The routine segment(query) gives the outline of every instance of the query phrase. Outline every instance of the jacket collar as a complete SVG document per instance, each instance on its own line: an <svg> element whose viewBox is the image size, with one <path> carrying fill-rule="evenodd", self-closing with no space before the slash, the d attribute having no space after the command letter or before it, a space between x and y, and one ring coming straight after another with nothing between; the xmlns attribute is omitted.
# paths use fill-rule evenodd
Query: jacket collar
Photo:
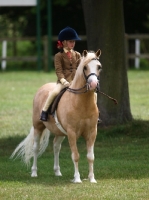
<svg viewBox="0 0 149 200"><path fill-rule="evenodd" d="M69 51L72 53L73 50L71 50L73 49L69 50L65 48L63 48L64 52L67 53Z"/></svg>

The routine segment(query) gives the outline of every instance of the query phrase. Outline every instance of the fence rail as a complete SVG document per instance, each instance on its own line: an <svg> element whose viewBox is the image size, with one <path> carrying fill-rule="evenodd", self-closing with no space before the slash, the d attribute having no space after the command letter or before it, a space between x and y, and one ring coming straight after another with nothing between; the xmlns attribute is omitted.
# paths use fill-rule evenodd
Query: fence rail
<svg viewBox="0 0 149 200"><path fill-rule="evenodd" d="M149 53L140 53L140 51L139 49L137 53L137 51L132 53L129 53L129 41L132 40L138 41L140 42L143 40L149 40L149 34L130 34L132 35L125 34L126 48L126 55L127 67L129 67L129 59L134 59L139 66L139 59L141 58L145 59L149 59ZM4 62L9 61L20 61L31 62L35 62L38 60L37 56L9 56L5 55L4 57L3 54L0 58L0 61ZM47 36L45 36L42 38L43 46L43 56L41 57L44 62L44 69L47 69L48 58L47 54L48 56L47 50L48 52L48 40ZM35 37L24 37L22 38L0 38L0 42L2 42L4 41L17 43L19 41L27 41L36 42L37 38ZM82 40L80 41L86 41L87 39L87 37L83 35L81 36L80 36ZM52 39L53 43L55 41L57 41L57 36L53 36Z"/></svg>
<svg viewBox="0 0 149 200"><path fill-rule="evenodd" d="M27 62L33 61L37 61L37 56L14 56L16 57L12 56L13 57L7 56L9 57L3 58L1 56L0 60L13 61L29 61Z"/></svg>
<svg viewBox="0 0 149 200"><path fill-rule="evenodd" d="M0 58L1 63L2 61L2 67L3 65L2 69L5 69L6 65L6 62L9 61L15 61L32 62L36 62L38 61L38 57L34 55L35 56L9 56L5 55L7 54L5 51L4 55L3 54ZM48 70L48 38L49 37L45 36L41 38L43 47L43 52L41 58L43 62L44 68L44 70ZM37 38L35 37L22 37L20 38L0 38L0 42L3 43L4 41L7 42L14 42L15 44L19 41L24 41L37 42ZM83 35L80 35L81 39L81 41L86 41L87 39L87 37ZM52 42L57 41L57 36L53 36L52 38ZM53 60L53 56L51 56L52 61ZM6 48L5 46L6 49L4 50L7 51L7 46Z"/></svg>
<svg viewBox="0 0 149 200"><path fill-rule="evenodd" d="M140 61L141 57L143 59L149 59L149 51L146 53L141 53L140 49L141 47L141 42L144 40L149 40L149 34L129 34L131 35L125 34L126 48L126 60L127 68L129 68L129 59L134 59L135 63L134 62L135 68L139 68L140 66ZM133 53L129 53L129 42L130 40L134 40L135 42L135 49Z"/></svg>

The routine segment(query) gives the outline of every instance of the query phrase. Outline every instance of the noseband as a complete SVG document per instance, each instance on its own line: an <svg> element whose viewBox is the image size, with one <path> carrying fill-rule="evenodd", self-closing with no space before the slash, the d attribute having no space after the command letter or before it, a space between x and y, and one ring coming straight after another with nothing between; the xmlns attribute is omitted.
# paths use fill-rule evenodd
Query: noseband
<svg viewBox="0 0 149 200"><path fill-rule="evenodd" d="M83 69L84 76L86 81L87 81L89 77L93 75L97 77L98 81L99 80L99 76L98 76L94 73L92 73L87 76L86 75L84 70Z"/></svg>

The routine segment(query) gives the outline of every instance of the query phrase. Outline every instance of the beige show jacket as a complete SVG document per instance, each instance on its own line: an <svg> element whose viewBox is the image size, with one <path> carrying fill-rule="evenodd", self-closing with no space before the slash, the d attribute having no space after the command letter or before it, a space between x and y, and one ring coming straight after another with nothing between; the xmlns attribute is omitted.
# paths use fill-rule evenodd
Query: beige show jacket
<svg viewBox="0 0 149 200"><path fill-rule="evenodd" d="M58 78L57 82L61 82L59 81L63 78L67 80L69 82L71 82L72 81L74 77L78 66L80 62L80 58L81 56L79 52L73 50L72 53L71 63L70 60L65 52L60 52L56 54L55 53L54 62L56 74Z"/></svg>

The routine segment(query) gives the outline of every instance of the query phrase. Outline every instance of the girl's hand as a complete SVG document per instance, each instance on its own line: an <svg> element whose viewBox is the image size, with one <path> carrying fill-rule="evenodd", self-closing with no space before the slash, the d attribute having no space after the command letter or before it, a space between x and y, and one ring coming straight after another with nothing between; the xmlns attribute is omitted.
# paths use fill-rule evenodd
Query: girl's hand
<svg viewBox="0 0 149 200"><path fill-rule="evenodd" d="M60 81L62 84L63 85L67 87L71 86L70 85L70 84L66 79L62 78Z"/></svg>
<svg viewBox="0 0 149 200"><path fill-rule="evenodd" d="M67 87L71 86L69 85L71 84L67 81L65 81L63 85Z"/></svg>

